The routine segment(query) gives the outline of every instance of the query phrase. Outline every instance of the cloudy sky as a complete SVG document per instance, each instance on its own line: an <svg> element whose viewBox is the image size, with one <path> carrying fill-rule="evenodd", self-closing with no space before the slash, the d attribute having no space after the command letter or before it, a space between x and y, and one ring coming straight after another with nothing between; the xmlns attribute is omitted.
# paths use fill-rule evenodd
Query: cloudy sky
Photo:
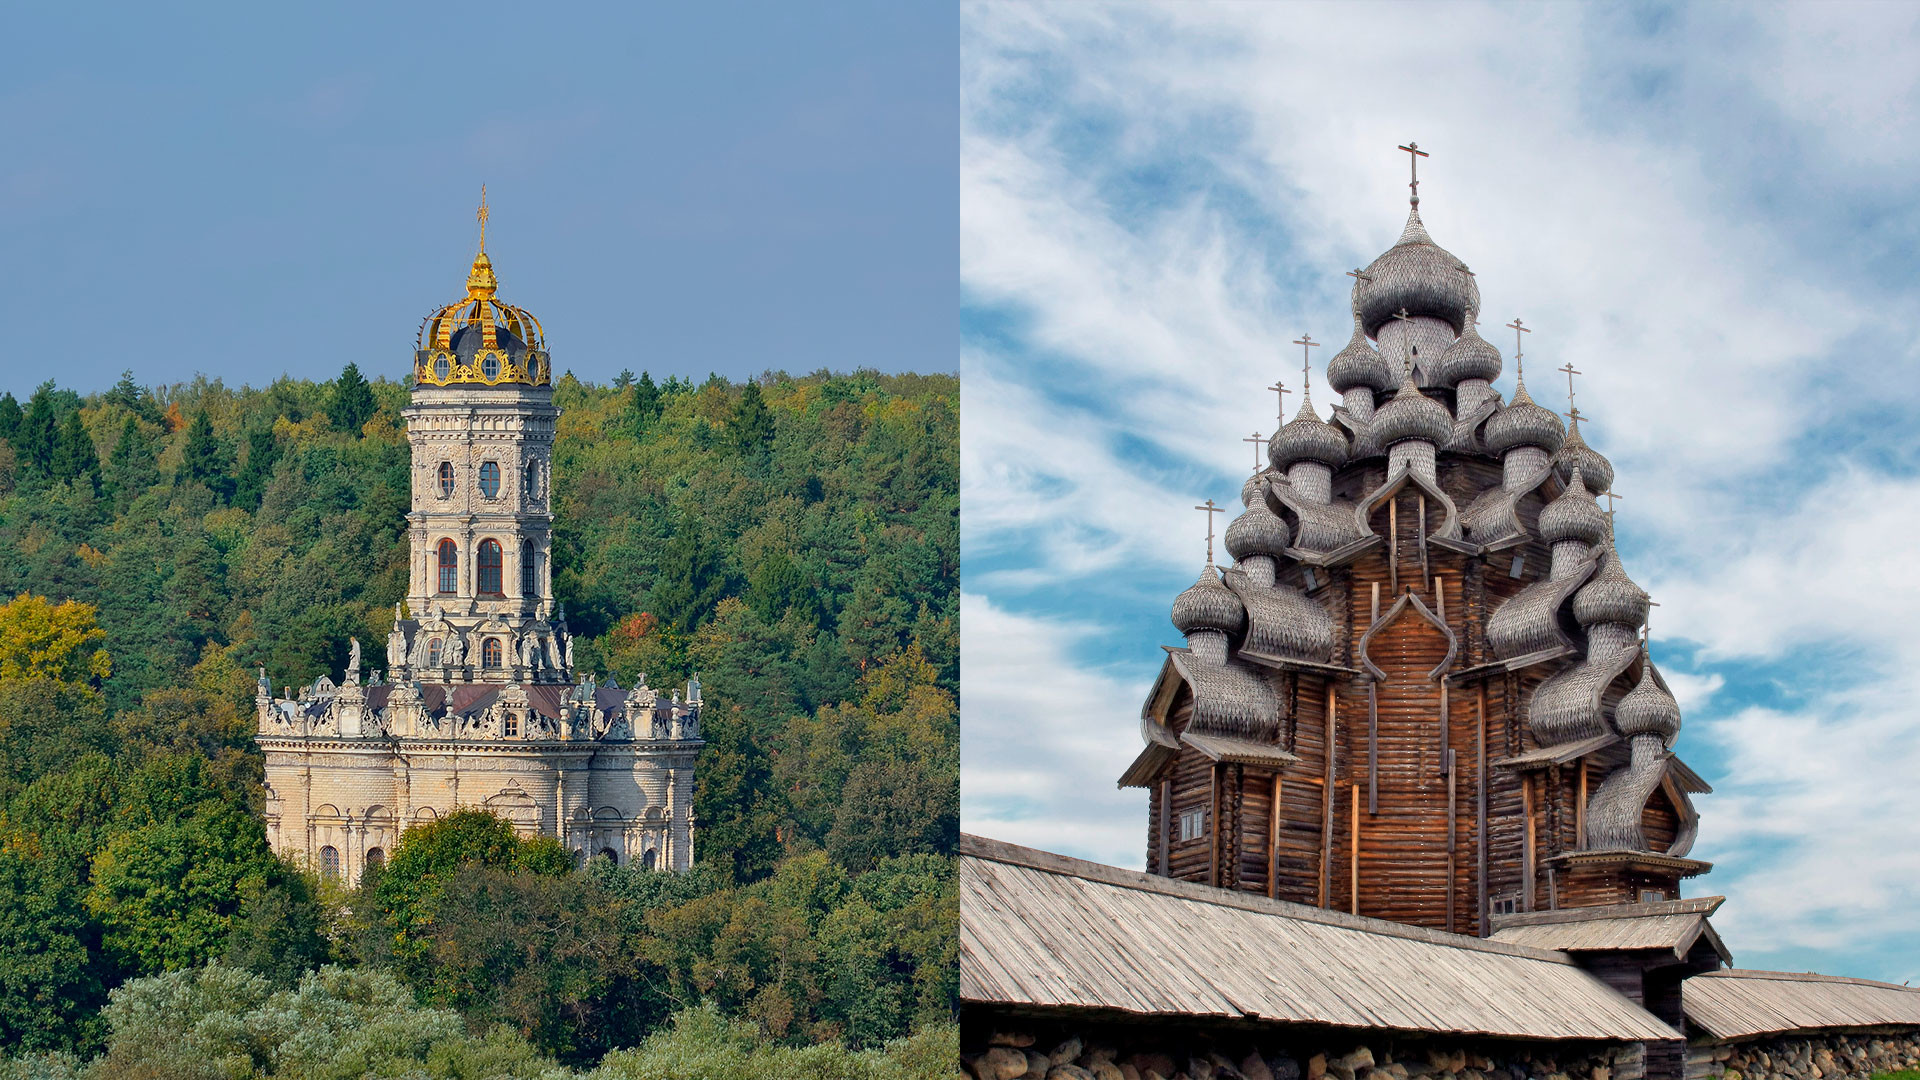
<svg viewBox="0 0 1920 1080"><path fill-rule="evenodd" d="M7 32L17 43L0 75L0 293L8 353L0 388L20 395L48 377L82 391L107 388L128 367L145 383L175 383L199 373L260 386L287 372L331 378L351 359L368 374L404 375L421 316L460 295L476 242L474 207L485 182L494 212L489 238L504 297L542 318L556 366L601 381L626 368L692 376L820 369L954 370L957 19L947 5L845 0L830 5L738 0L699 4L570 3L539 12L502 0L468 0L455 7L421 4L10 5Z"/></svg>
<svg viewBox="0 0 1920 1080"><path fill-rule="evenodd" d="M1204 528L1194 502L1235 498L1253 457L1241 438L1274 427L1273 379L1298 384L1300 332L1339 345L1349 333L1347 269L1364 265L1397 238L1406 210L1406 140L1423 146L1422 214L1433 236L1476 271L1490 324L1525 318L1535 395L1564 401L1553 367L1573 362L1589 439L1618 466L1619 532L1630 572L1655 595L1655 655L1683 695L1682 755L1711 779L1697 854L1718 866L1690 889L1732 897L1716 920L1740 964L1904 980L1920 976L1920 640L1915 632L1920 313L1916 276L1920 9L1909 5L973 5L961 17L961 206L964 538L963 811L967 830L1123 865L1140 865L1146 829L1143 798L1112 783L1138 749L1137 711L1166 644L1178 644L1166 607L1202 564ZM1332 400L1315 370L1315 401Z"/></svg>

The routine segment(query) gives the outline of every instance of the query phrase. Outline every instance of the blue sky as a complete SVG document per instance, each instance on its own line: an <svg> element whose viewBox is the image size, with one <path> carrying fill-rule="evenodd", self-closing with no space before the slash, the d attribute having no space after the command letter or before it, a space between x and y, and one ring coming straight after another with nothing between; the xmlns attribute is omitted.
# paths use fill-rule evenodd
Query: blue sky
<svg viewBox="0 0 1920 1080"><path fill-rule="evenodd" d="M1339 345L1350 330L1345 273L1391 245L1405 218L1405 140L1423 146L1422 212L1431 234L1476 271L1490 324L1525 318L1533 393L1563 403L1562 362L1577 366L1588 437L1618 467L1619 531L1629 571L1655 596L1654 648L1687 713L1678 751L1712 780L1696 854L1718 864L1691 892L1731 897L1716 920L1741 965L1909 980L1920 971L1920 640L1920 567L1910 556L1920 518L1917 237L1920 232L1920 9L1891 5L1190 5L966 5L961 24L961 325L963 390L963 821L968 830L1124 865L1140 864L1146 829L1143 799L1112 784L1139 747L1137 710L1173 632L1166 608L1204 558L1200 499L1234 500L1252 459L1242 437L1274 428L1273 378L1298 384L1300 332Z"/></svg>
<svg viewBox="0 0 1920 1080"><path fill-rule="evenodd" d="M504 297L542 318L557 366L599 380L626 368L696 376L814 368L953 371L956 282L956 16L949 5L873 2L565 5L532 14L522 5L28 5L9 13L11 52L0 86L0 309L10 338L0 388L19 394L49 377L83 390L107 387L128 367L147 383L174 383L200 373L260 385L285 372L331 378L350 359L368 373L404 373L421 315L460 295L476 241L473 212L484 181L494 210L488 238Z"/></svg>

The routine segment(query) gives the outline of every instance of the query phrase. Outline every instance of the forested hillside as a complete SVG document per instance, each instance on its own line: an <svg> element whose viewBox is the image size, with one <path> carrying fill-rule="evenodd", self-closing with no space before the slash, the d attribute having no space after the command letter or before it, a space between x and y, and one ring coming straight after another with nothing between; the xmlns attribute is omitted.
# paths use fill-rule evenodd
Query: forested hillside
<svg viewBox="0 0 1920 1080"><path fill-rule="evenodd" d="M382 641L404 589L408 456L401 417L407 389L349 368L330 383L283 379L261 390L204 382L147 390L132 376L96 395L45 385L24 403L0 396L0 591L0 621L0 1050L126 1055L155 1001L189 1014L297 1006L301 995L411 993L427 1026L461 1018L418 1047L511 1043L531 1061L581 1066L650 1037L661 1054L708 1038L729 1061L822 1041L853 1050L940 1028L953 1017L955 897L950 858L957 831L957 381L947 376L769 375L745 384L622 377L611 385L557 383L555 590L579 639L578 668L669 687L698 672L707 704L697 798L697 873L680 878L604 866L582 876L528 843L457 815L404 840L386 869L351 896L274 859L264 845L251 699L256 665L281 687L340 672L350 635ZM236 1076L278 1074L262 1050ZM894 1056L858 1058L878 1076L900 1066Z"/></svg>

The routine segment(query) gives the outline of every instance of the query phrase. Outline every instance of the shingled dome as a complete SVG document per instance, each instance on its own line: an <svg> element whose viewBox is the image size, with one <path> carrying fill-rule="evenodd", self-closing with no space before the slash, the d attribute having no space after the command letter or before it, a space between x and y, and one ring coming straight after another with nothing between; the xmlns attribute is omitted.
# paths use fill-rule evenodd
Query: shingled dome
<svg viewBox="0 0 1920 1080"><path fill-rule="evenodd" d="M1635 687L1622 697L1615 710L1615 726L1622 735L1629 737L1640 734L1658 734L1670 745L1681 725L1680 711L1674 697L1660 686L1653 676L1650 665L1643 657L1641 676Z"/></svg>
<svg viewBox="0 0 1920 1080"><path fill-rule="evenodd" d="M1613 545L1609 542L1602 553L1600 567L1592 579L1575 593L1572 603L1572 610L1575 620L1584 627L1602 623L1616 623L1638 628L1645 620L1649 607L1649 595L1628 577Z"/></svg>
<svg viewBox="0 0 1920 1080"><path fill-rule="evenodd" d="M1337 469L1348 461L1351 448L1344 433L1321 420L1308 401L1303 401L1301 409L1294 419L1276 432L1269 443L1269 460L1275 469L1284 470L1297 461L1314 461Z"/></svg>
<svg viewBox="0 0 1920 1080"><path fill-rule="evenodd" d="M1420 439L1438 446L1444 444L1452 434L1453 417L1444 405L1424 395L1413 382L1410 371L1405 371L1395 397L1376 413L1372 430L1383 447L1411 439Z"/></svg>
<svg viewBox="0 0 1920 1080"><path fill-rule="evenodd" d="M1581 435L1577 418L1572 424L1563 443L1554 456L1553 463L1562 482L1568 482L1576 472L1584 475L1590 490L1601 492L1609 491L1615 474L1610 462L1587 444Z"/></svg>
<svg viewBox="0 0 1920 1080"><path fill-rule="evenodd" d="M1576 469L1562 495L1547 506L1539 516L1539 530L1542 538L1550 544L1565 540L1576 540L1589 544L1597 543L1607 535L1606 516L1595 503L1593 495L1585 485L1582 473Z"/></svg>
<svg viewBox="0 0 1920 1080"><path fill-rule="evenodd" d="M1464 263L1434 243L1425 230L1416 207L1412 209L1400 240L1364 270L1354 306L1367 335L1377 337L1379 330L1399 312L1443 319L1458 333L1469 324L1469 312L1476 307L1477 289Z"/></svg>
<svg viewBox="0 0 1920 1080"><path fill-rule="evenodd" d="M1370 344L1358 314L1354 318L1353 337L1329 362L1326 371L1327 380L1335 391L1344 394L1355 387L1365 387L1378 392L1387 392L1394 388L1396 381L1390 362ZM1356 287L1354 303L1358 304L1358 285Z"/></svg>
<svg viewBox="0 0 1920 1080"><path fill-rule="evenodd" d="M1542 448L1550 454L1560 448L1565 438L1565 429L1558 415L1534 402L1521 382L1517 388L1512 401L1488 420L1483 429L1483 439L1488 450L1497 456L1517 446L1532 446Z"/></svg>
<svg viewBox="0 0 1920 1080"><path fill-rule="evenodd" d="M1458 338L1444 351L1436 372L1436 379L1442 386L1453 387L1465 380L1476 379L1491 381L1497 379L1502 370L1502 358L1498 349L1479 336L1470 322Z"/></svg>
<svg viewBox="0 0 1920 1080"><path fill-rule="evenodd" d="M1171 608L1171 620L1180 633L1189 636L1198 631L1215 630L1230 634L1239 634L1245 629L1246 613L1240 600L1221 582L1213 565L1208 563L1196 583L1178 596Z"/></svg>
<svg viewBox="0 0 1920 1080"><path fill-rule="evenodd" d="M1290 544L1290 533L1284 521L1272 512L1263 499L1255 498L1248 506L1247 510L1227 526L1224 539L1226 549L1237 563L1252 555L1284 556Z"/></svg>

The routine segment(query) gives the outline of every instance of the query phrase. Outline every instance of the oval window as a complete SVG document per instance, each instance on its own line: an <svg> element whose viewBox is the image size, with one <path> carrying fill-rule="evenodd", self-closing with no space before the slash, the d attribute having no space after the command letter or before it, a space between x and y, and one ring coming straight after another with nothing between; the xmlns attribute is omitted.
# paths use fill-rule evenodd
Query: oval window
<svg viewBox="0 0 1920 1080"><path fill-rule="evenodd" d="M525 462L523 480L523 489L525 498L530 501L536 501L539 497L539 469L537 460L529 459Z"/></svg>
<svg viewBox="0 0 1920 1080"><path fill-rule="evenodd" d="M479 482L482 495L489 499L497 497L500 488L501 472L497 463L489 461L482 464L479 471Z"/></svg>
<svg viewBox="0 0 1920 1080"><path fill-rule="evenodd" d="M500 369L500 360L497 354L488 353L482 360L482 370L485 378L491 380L498 377Z"/></svg>
<svg viewBox="0 0 1920 1080"><path fill-rule="evenodd" d="M454 468L450 462L443 461L437 468L439 493L443 497L448 497L453 494L455 483L455 475Z"/></svg>
<svg viewBox="0 0 1920 1080"><path fill-rule="evenodd" d="M450 361L448 356L443 354L435 357L433 364L433 370L436 379L444 381L450 376Z"/></svg>

